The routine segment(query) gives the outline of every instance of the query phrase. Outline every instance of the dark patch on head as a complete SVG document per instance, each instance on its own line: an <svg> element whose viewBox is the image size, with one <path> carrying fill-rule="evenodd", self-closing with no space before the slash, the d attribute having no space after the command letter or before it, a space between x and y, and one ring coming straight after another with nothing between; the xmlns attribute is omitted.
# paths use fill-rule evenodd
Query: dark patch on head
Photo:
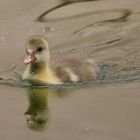
<svg viewBox="0 0 140 140"><path fill-rule="evenodd" d="M29 40L27 43L28 47L27 45L28 49L31 49L29 50L33 51L37 53L41 53L44 49L45 50L47 46L46 45L44 41L42 41L46 38L40 37L35 37L37 36L33 37L30 39ZM46 41L47 43L47 40Z"/></svg>
<svg viewBox="0 0 140 140"><path fill-rule="evenodd" d="M30 39L29 42L30 45L39 46L43 44L43 43L41 39L33 38L34 39Z"/></svg>

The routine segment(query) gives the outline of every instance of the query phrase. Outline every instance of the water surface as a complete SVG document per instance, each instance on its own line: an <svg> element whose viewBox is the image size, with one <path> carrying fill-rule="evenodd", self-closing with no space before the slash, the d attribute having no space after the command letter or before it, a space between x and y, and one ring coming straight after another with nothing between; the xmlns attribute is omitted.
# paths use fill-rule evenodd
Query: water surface
<svg viewBox="0 0 140 140"><path fill-rule="evenodd" d="M112 0L57 0L23 1L15 0L11 2L7 0L0 3L0 33L0 82L1 118L0 116L1 130L0 135L4 140L15 139L26 139L43 140L47 139L52 140L61 139L85 140L133 140L139 140L140 136L140 113L139 109L140 101L140 89L139 85L140 77L140 46L139 37L140 35L139 0L130 1ZM59 59L66 57L87 58L94 59L98 65L98 76L95 81L83 82L72 84L57 86L48 85L34 86L27 82L20 81L20 77L25 68L23 61L25 49L26 39L33 34L39 34L44 35L48 38L50 46L52 63Z"/></svg>

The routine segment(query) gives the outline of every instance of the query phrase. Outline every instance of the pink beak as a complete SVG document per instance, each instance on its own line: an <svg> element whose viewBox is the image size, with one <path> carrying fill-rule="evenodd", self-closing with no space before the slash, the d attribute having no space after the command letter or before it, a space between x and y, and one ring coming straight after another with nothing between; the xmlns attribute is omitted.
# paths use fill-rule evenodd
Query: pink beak
<svg viewBox="0 0 140 140"><path fill-rule="evenodd" d="M24 63L26 64L34 62L36 58L35 59L35 55L34 52L27 52L24 59Z"/></svg>

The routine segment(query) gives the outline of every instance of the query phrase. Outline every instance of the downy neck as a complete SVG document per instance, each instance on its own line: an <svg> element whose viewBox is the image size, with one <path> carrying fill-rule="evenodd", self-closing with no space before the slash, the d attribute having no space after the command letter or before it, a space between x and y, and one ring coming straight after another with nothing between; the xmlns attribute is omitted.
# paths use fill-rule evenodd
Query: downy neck
<svg viewBox="0 0 140 140"><path fill-rule="evenodd" d="M43 71L46 71L46 69L50 69L49 64L46 62L40 62L38 63L34 63L30 65L30 71L33 75L36 74L37 74Z"/></svg>

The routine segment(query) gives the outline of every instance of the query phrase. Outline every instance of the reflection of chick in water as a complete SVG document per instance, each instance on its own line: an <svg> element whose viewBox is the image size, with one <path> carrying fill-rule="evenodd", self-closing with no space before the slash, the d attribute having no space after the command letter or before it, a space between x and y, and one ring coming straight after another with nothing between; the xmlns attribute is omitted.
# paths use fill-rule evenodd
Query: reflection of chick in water
<svg viewBox="0 0 140 140"><path fill-rule="evenodd" d="M54 90L45 88L39 89L31 88L27 90L28 97L29 101L29 105L27 110L24 114L27 120L27 125L30 129L38 131L42 131L46 129L47 128L48 120L49 113L48 112L48 95L51 94L56 95L61 98L62 98L68 95L67 91L63 89L56 89Z"/></svg>
<svg viewBox="0 0 140 140"><path fill-rule="evenodd" d="M48 108L47 101L48 93L48 89L28 89L29 106L26 112L25 111L25 116L27 120L27 126L32 129L35 130L36 130L40 131L45 129L47 125L48 119Z"/></svg>

